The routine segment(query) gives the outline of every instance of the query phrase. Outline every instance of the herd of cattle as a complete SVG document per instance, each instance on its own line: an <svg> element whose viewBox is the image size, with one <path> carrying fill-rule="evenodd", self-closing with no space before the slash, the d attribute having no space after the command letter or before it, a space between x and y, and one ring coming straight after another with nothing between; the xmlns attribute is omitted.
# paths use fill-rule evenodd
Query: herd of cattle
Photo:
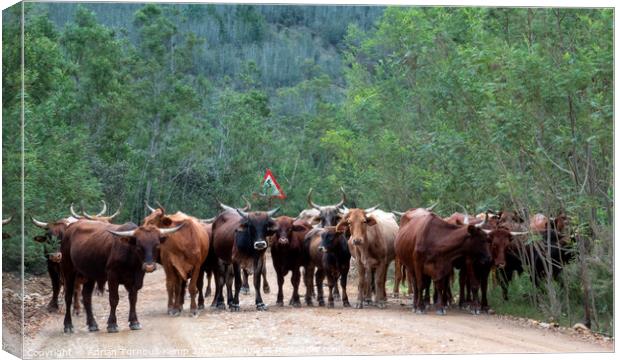
<svg viewBox="0 0 620 360"><path fill-rule="evenodd" d="M567 219L563 214L551 219L539 213L526 221L514 212L487 212L474 216L458 213L444 219L428 208L414 208L404 212L385 212L375 207L363 209L345 207L346 195L342 189L342 199L338 204L322 206L312 202L312 189L308 194L309 207L294 218L287 216L274 217L278 209L267 211L251 211L249 201L243 209L220 204L222 212L212 219L201 219L181 213L167 214L163 206L153 208L146 204L151 213L138 225L133 223L117 224L111 222L120 212L105 217L106 205L98 215L79 214L70 206L71 216L53 222L31 221L46 232L33 240L44 244L53 291L48 309L57 312L60 289L64 286L65 305L64 332L73 333L72 314L80 312L78 297L81 292L89 332L99 330L90 305L95 285L100 293L108 283L110 311L107 326L107 332L118 332L116 310L119 300L118 285L123 285L127 291L130 305L129 326L133 331L141 328L136 312L137 293L142 287L145 273L153 272L160 263L165 273L169 316L179 316L188 289L191 315L196 315L198 310L204 308L205 297L211 294L211 278L216 278L212 307L239 311L239 292L248 292L248 275L253 274L256 310L267 310L261 295L261 280L265 292L269 291L265 271L266 252L269 247L278 282L277 306L284 306L283 282L290 270L293 292L288 305L301 307L299 288L303 272L306 305L312 306L314 297L320 306L334 307L334 301L341 301L344 307L350 307L346 287L351 262L358 272L358 292L355 308L373 305L383 309L386 305L386 279L389 265L395 261L394 296L398 296L400 284L406 282L413 299L413 311L423 314L431 303L430 284L434 284L433 303L437 314L444 314L452 299L450 284L458 268L460 289L459 306L468 306L474 315L489 309L486 294L489 275L495 269L506 300L508 285L515 271L522 273L526 268L537 285L546 276L557 278L564 264L573 257L565 231ZM541 234L545 241L527 240L531 234ZM327 303L322 289L325 279L328 287ZM205 275L209 285L203 295Z"/></svg>

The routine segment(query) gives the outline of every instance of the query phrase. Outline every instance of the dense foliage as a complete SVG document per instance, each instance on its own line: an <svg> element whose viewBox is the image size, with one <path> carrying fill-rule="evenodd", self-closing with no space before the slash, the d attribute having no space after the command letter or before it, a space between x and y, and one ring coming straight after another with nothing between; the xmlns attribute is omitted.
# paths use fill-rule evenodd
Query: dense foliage
<svg viewBox="0 0 620 360"><path fill-rule="evenodd" d="M24 138L25 146L25 214L49 221L65 216L72 201L93 213L102 197L114 206L123 203L120 221L140 222L145 214L144 201L160 201L170 211L180 210L203 218L217 214L216 198L232 205L241 204L240 195L256 193L265 168L271 168L289 197L277 202L286 214L295 214L305 207L305 193L313 186L317 203L336 202L340 185L345 187L351 206L405 210L439 201L438 212L447 215L464 205L472 212L487 209L522 209L549 214L565 211L571 219L571 229L580 233L575 246L581 256L566 270L571 281L562 289L520 289L542 293L530 299L547 315L577 319L586 293L595 315L595 327L606 332L611 330L613 295L612 215L613 201L613 10L598 9L534 9L375 7L255 6L235 5L25 4ZM20 7L3 12L3 211L18 215L21 203ZM19 262L19 222L6 226L14 238L4 241L4 269L15 269ZM30 240L39 230L26 222L26 270L42 271L43 261L39 247ZM258 197L253 208L266 208L266 202Z"/></svg>

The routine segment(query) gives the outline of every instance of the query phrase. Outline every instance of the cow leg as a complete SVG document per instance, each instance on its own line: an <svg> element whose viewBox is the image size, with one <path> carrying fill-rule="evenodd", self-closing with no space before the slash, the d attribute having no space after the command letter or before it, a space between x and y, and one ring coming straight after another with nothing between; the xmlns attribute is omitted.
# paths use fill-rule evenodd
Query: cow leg
<svg viewBox="0 0 620 360"><path fill-rule="evenodd" d="M241 287L240 290L242 294L247 295L251 292L250 291L248 279L249 276L247 270L245 269L243 269L243 282Z"/></svg>
<svg viewBox="0 0 620 360"><path fill-rule="evenodd" d="M213 273L211 270L207 270L209 271L206 271L207 281L207 286L204 297L208 297L210 296L212 292L211 283Z"/></svg>
<svg viewBox="0 0 620 360"><path fill-rule="evenodd" d="M382 309L386 307L387 296L385 286L387 274L387 270L389 265L390 264L386 262L378 266L375 278L375 287L376 291L375 296L375 301L378 307Z"/></svg>
<svg viewBox="0 0 620 360"><path fill-rule="evenodd" d="M490 272L490 268L489 267L485 267L481 274L480 280L481 302L481 311L486 312L488 313L489 309L488 300L487 298L488 282Z"/></svg>
<svg viewBox="0 0 620 360"><path fill-rule="evenodd" d="M403 280L403 274L401 265L399 260L396 257L394 264L394 280L392 296L395 298L399 298L399 289L400 285Z"/></svg>
<svg viewBox="0 0 620 360"><path fill-rule="evenodd" d="M413 270L412 272L409 268L405 268L407 281L408 281L409 288L408 297L411 297L410 298L412 302L412 309L415 313L416 309L417 301L417 288L415 280Z"/></svg>
<svg viewBox="0 0 620 360"><path fill-rule="evenodd" d="M314 266L309 265L304 268L304 282L306 289L305 297L305 301L307 306L313 306L312 295L314 287L312 282L315 270Z"/></svg>
<svg viewBox="0 0 620 360"><path fill-rule="evenodd" d="M338 275L336 275L336 278L334 282L334 292L333 294L334 300L339 301L341 298L338 287L337 283L338 277Z"/></svg>
<svg viewBox="0 0 620 360"><path fill-rule="evenodd" d="M263 291L265 294L269 294L270 292L270 287L267 278L267 273L266 275L267 267L265 266L263 266L262 275L264 284L263 285ZM264 253L263 256L263 264L265 260L264 259Z"/></svg>
<svg viewBox="0 0 620 360"><path fill-rule="evenodd" d="M278 291L276 305L280 306L284 306L283 299L283 289L282 289L284 281L284 275L282 269L277 269L279 270L276 270L277 277Z"/></svg>
<svg viewBox="0 0 620 360"><path fill-rule="evenodd" d="M174 303L175 295L174 291L175 285L171 270L167 268L165 268L166 282L166 287L168 298L168 306L167 304L168 311L167 309L168 315L172 316L174 313Z"/></svg>
<svg viewBox="0 0 620 360"><path fill-rule="evenodd" d="M267 310L267 305L263 302L261 294L261 282L262 274L264 266L264 255L261 255L254 258L254 274L253 279L254 287L256 292L255 297L255 302L257 310L262 311Z"/></svg>
<svg viewBox="0 0 620 360"><path fill-rule="evenodd" d="M111 333L115 333L119 331L118 328L116 314L116 309L118 305L119 301L119 297L118 290L119 284L117 280L108 278L110 312L107 325L107 331Z"/></svg>
<svg viewBox="0 0 620 360"><path fill-rule="evenodd" d="M74 288L73 299L73 311L75 316L79 316L80 312L80 305L79 296L81 292L82 284L83 279L76 278L75 289Z"/></svg>
<svg viewBox="0 0 620 360"><path fill-rule="evenodd" d="M464 272L464 268L459 271L459 303L458 305L460 309L463 309L465 305L465 288L466 276Z"/></svg>
<svg viewBox="0 0 620 360"><path fill-rule="evenodd" d="M478 293L480 286L479 280L477 278L474 267L473 261L469 256L466 260L466 268L468 280L470 287L472 295L472 301L471 310L472 314L476 315L480 314L480 305L478 297Z"/></svg>
<svg viewBox="0 0 620 360"><path fill-rule="evenodd" d="M64 329L64 333L73 333L73 328L71 314L71 308L74 292L76 276L73 271L64 271L65 275L64 284L65 288L64 292L65 300L65 306Z"/></svg>
<svg viewBox="0 0 620 360"><path fill-rule="evenodd" d="M92 295L94 288L95 284L95 280L89 280L83 284L81 294L82 292L82 297L84 306L86 313L86 323L88 327L89 331L93 332L94 331L99 331L98 326L93 315L92 308Z"/></svg>
<svg viewBox="0 0 620 360"><path fill-rule="evenodd" d="M240 265L233 263L232 268L232 273L230 273L229 277L232 281L232 277L234 274L234 284L235 288L233 301L229 306L230 311L239 311L240 309L239 300L239 296L241 285L242 278ZM230 290L232 294L232 282L230 282Z"/></svg>
<svg viewBox="0 0 620 360"><path fill-rule="evenodd" d="M324 296L323 289L323 281L325 277L324 271L321 269L317 269L316 273L315 274L315 279L317 291L317 297L318 305L321 306L325 306Z"/></svg>
<svg viewBox="0 0 620 360"><path fill-rule="evenodd" d="M197 281L198 295L198 307L196 307L200 310L204 309L204 299L203 292L204 280L205 272L204 268L201 267L199 273Z"/></svg>
<svg viewBox="0 0 620 360"><path fill-rule="evenodd" d="M355 305L355 309L362 309L364 306L364 301L367 293L368 283L367 269L358 259L357 263L358 275L358 297L357 302Z"/></svg>
<svg viewBox="0 0 620 360"><path fill-rule="evenodd" d="M423 298L423 292L425 287L423 281L423 277L421 273L421 269L417 269L413 274L415 276L414 285L414 299L413 297L414 302L413 311L417 314L424 314L425 308ZM408 276L412 273L409 269L408 271Z"/></svg>
<svg viewBox="0 0 620 360"><path fill-rule="evenodd" d="M334 288L336 284L337 278L338 280L338 275L331 272L328 272L327 276L328 292L328 300L327 307L330 308L334 308Z"/></svg>
<svg viewBox="0 0 620 360"><path fill-rule="evenodd" d="M446 313L445 307L446 301L445 303L446 298L445 294L446 290L445 288L446 282L445 278L434 281L434 285L437 301L435 304L436 314L441 315L445 315Z"/></svg>
<svg viewBox="0 0 620 360"><path fill-rule="evenodd" d="M291 283L293 287L293 294L291 299L288 305L292 305L294 307L301 307L300 297L299 295L300 275L300 271L299 267L294 267L292 270Z"/></svg>
<svg viewBox="0 0 620 360"><path fill-rule="evenodd" d="M212 306L214 306L218 309L225 309L223 290L226 280L226 272L227 268L225 264L220 260L218 260L217 268L215 274L215 280L216 290L213 301Z"/></svg>
<svg viewBox="0 0 620 360"><path fill-rule="evenodd" d="M199 279L203 274L200 266L195 266L190 279L188 287L188 291L190 296L190 313L193 317L197 316L197 309L196 296L199 291L198 290L197 283ZM183 289L181 296L182 298L184 295L184 291ZM201 286L200 292L203 290ZM203 304L204 300L203 298ZM204 308L204 303L203 307Z"/></svg>
<svg viewBox="0 0 620 360"><path fill-rule="evenodd" d="M341 270L340 279L340 283L342 290L342 299L343 307L349 307L351 306L348 299L348 296L346 288L347 284L347 278L349 270L349 265L348 263L342 267Z"/></svg>
<svg viewBox="0 0 620 360"><path fill-rule="evenodd" d="M60 291L61 275L59 270L54 268L48 263L48 272L52 285L52 296L47 306L47 310L50 312L57 312L59 309L58 302L58 298Z"/></svg>
<svg viewBox="0 0 620 360"><path fill-rule="evenodd" d="M138 290L133 286L129 286L125 285L126 290L128 291L128 295L129 303L130 307L128 320L129 322L129 326L131 330L140 330L142 329L141 325L138 320L137 316L136 307Z"/></svg>

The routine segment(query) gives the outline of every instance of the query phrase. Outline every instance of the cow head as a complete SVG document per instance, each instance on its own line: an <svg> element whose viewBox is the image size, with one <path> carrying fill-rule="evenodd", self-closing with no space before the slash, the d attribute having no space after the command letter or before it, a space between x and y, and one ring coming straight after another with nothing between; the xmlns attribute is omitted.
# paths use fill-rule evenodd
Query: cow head
<svg viewBox="0 0 620 360"><path fill-rule="evenodd" d="M564 230L569 220L567 216L564 212L560 212L556 217L552 217L549 219L551 223L552 229L556 231L560 234L564 233Z"/></svg>
<svg viewBox="0 0 620 360"><path fill-rule="evenodd" d="M145 202L145 206L149 209L151 213L145 217L143 221L143 225L152 225L158 227L168 227L172 225L174 221L170 217L165 215L165 209L162 205L157 202L158 208L153 208Z"/></svg>
<svg viewBox="0 0 620 360"><path fill-rule="evenodd" d="M315 216L311 223L320 225L320 227L335 226L341 220L342 216L340 209L344 204L346 200L346 195L342 187L340 188L342 195L341 201L337 204L324 206L318 205L312 201L311 197L313 189L311 188L307 196L308 203L310 207L315 209L319 211L319 215Z"/></svg>
<svg viewBox="0 0 620 360"><path fill-rule="evenodd" d="M271 244L275 244L278 246L284 246L292 248L300 248L302 244L295 241L296 237L292 236L295 232L303 234L311 230L312 226L308 223L306 221L298 220L285 216L281 216L275 219L277 226L276 232L271 238Z"/></svg>
<svg viewBox="0 0 620 360"><path fill-rule="evenodd" d="M375 210L378 206L366 209L349 209L344 216L340 223L336 227L337 230L342 233L347 232L350 234L349 240L353 245L360 246L365 246L367 227L376 225L376 220L370 213Z"/></svg>
<svg viewBox="0 0 620 360"><path fill-rule="evenodd" d="M278 207L267 212L246 212L239 209L235 209L237 213L242 217L235 232L246 234L245 239L249 240L249 246L258 251L266 250L268 246L268 238L276 234L278 229L276 221L272 217L279 209Z"/></svg>
<svg viewBox="0 0 620 360"><path fill-rule="evenodd" d="M32 240L44 244L44 255L50 262L61 263L62 257L60 250L60 242L69 224L78 220L77 219L71 218L62 219L55 222L45 222L39 221L34 218L31 218L32 222L37 226L45 230L45 234L35 236Z"/></svg>
<svg viewBox="0 0 620 360"><path fill-rule="evenodd" d="M506 261L506 251L514 237L517 236L526 234L529 232L515 232L503 227L499 227L496 221L490 220L487 212L482 223L475 224L474 227L479 229L487 235L487 240L494 266L498 268L504 268Z"/></svg>
<svg viewBox="0 0 620 360"><path fill-rule="evenodd" d="M135 248L142 262L142 269L146 272L153 272L156 268L156 260L154 255L157 247L166 240L167 236L177 231L185 225L183 223L177 227L164 229L151 225L144 225L132 230L124 231L120 231L106 230L110 233L120 238L120 240Z"/></svg>
<svg viewBox="0 0 620 360"><path fill-rule="evenodd" d="M334 252L336 248L340 245L341 237L344 233L335 226L330 226L323 229L325 230L321 232L321 241L318 250L323 253L327 253Z"/></svg>

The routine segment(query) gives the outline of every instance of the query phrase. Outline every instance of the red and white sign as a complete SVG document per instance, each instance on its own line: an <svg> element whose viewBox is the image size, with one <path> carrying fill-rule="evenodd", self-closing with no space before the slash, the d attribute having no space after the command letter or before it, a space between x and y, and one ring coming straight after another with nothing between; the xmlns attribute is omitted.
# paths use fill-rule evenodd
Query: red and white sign
<svg viewBox="0 0 620 360"><path fill-rule="evenodd" d="M262 195L267 196L275 197L283 199L287 197L286 196L270 170L271 169L267 169L263 179L261 183L262 191Z"/></svg>

